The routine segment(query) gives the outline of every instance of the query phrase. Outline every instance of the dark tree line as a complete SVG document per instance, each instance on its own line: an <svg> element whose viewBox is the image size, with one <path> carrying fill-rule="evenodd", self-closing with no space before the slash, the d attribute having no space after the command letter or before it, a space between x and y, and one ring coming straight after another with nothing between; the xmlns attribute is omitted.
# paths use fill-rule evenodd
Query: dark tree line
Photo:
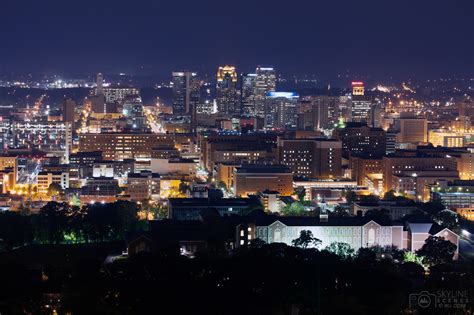
<svg viewBox="0 0 474 315"><path fill-rule="evenodd" d="M438 281L439 273L433 269L433 279L426 275L422 267L412 263L398 263L391 259L378 259L375 251L365 248L360 250L350 259L345 259L326 250L306 249L276 243L242 248L231 256L199 255L193 260L167 253L161 253L153 255L143 253L124 260L118 260L104 268L105 272L100 275L99 266L89 272L91 283L83 283L84 276L74 277L69 284L70 295L65 297L62 312L83 313L94 311L120 314L153 312L158 307L161 312L177 314L288 314L296 313L302 314L400 314L407 311L409 293L417 292L424 286L432 286L434 280ZM453 281L459 290L471 288L472 273L455 273L452 266L444 265L444 281L437 284L438 288L451 285Z"/></svg>
<svg viewBox="0 0 474 315"><path fill-rule="evenodd" d="M50 244L106 242L122 240L126 232L146 228L137 216L138 206L134 203L120 201L112 204L99 204L89 205L81 208L62 203L51 202L42 208L39 213L27 216L14 212L8 212L0 213L0 242L2 250L7 250L28 244Z"/></svg>

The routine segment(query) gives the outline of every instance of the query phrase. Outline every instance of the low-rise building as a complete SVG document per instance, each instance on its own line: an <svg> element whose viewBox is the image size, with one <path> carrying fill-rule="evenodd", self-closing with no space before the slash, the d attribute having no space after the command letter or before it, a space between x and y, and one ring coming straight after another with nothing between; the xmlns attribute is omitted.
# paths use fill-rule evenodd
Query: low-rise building
<svg viewBox="0 0 474 315"><path fill-rule="evenodd" d="M41 194L46 195L51 184L56 184L60 185L63 190L69 188L69 173L65 172L40 172L37 177L37 185L38 193Z"/></svg>
<svg viewBox="0 0 474 315"><path fill-rule="evenodd" d="M314 237L321 240L321 249L335 242L342 242L348 244L355 250L377 246L384 247L394 247L400 249L407 249L414 252L422 247L429 235L442 237L451 242L459 248L459 236L447 228L443 228L433 223L408 223L406 229L400 224L385 223L379 222L367 217L343 217L324 219L317 217L283 217L272 215L256 215L247 217L245 222L236 226L236 246L246 246L255 239L259 239L267 243L284 243L292 246L292 241L300 236L301 231L306 230L311 231ZM459 253L457 248L454 258L457 259Z"/></svg>
<svg viewBox="0 0 474 315"><path fill-rule="evenodd" d="M160 175L156 173L146 172L142 172L140 173L132 173L128 175L127 191L129 195L131 200L136 201L142 201L150 198L154 199L159 198L160 188Z"/></svg>
<svg viewBox="0 0 474 315"><path fill-rule="evenodd" d="M238 167L234 169L234 192L236 196L243 196L254 195L259 192L267 190L274 191L278 191L283 196L288 196L293 194L293 174L291 170L285 166L273 165L248 165L244 166Z"/></svg>

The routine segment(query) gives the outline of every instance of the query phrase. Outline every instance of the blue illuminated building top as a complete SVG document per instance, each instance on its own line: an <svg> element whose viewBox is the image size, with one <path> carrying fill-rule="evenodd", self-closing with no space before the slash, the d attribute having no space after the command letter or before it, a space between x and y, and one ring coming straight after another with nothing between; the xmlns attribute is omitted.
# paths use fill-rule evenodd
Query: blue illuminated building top
<svg viewBox="0 0 474 315"><path fill-rule="evenodd" d="M298 98L298 95L294 92L269 92L267 95L268 97L273 98L281 98L279 97L288 98Z"/></svg>

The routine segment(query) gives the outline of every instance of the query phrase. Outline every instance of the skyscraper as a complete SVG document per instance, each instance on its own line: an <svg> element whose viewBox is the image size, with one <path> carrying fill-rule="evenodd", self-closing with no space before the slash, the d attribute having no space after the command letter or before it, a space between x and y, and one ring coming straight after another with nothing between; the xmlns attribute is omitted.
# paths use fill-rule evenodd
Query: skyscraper
<svg viewBox="0 0 474 315"><path fill-rule="evenodd" d="M191 131L196 133L197 121L196 117L200 91L199 81L197 79L197 73L186 71L178 71L172 73L173 79L173 114L178 115L189 115L191 118Z"/></svg>
<svg viewBox="0 0 474 315"><path fill-rule="evenodd" d="M257 75L254 73L245 73L247 74L242 74L241 79L241 114L247 116L255 116L256 94L256 83Z"/></svg>
<svg viewBox="0 0 474 315"><path fill-rule="evenodd" d="M240 113L238 93L237 90L237 80L238 82L237 73L235 67L227 65L218 68L217 77L217 101L218 111L222 113L229 114L233 114Z"/></svg>
<svg viewBox="0 0 474 315"><path fill-rule="evenodd" d="M364 83L359 81L355 81L357 82L352 82L352 100L351 117L351 121L356 122L369 122L369 113L372 107L372 102L371 98L365 95L365 90Z"/></svg>
<svg viewBox="0 0 474 315"><path fill-rule="evenodd" d="M173 98L172 102L173 108L173 113L176 115L190 114L193 110L193 103L196 99L199 92L196 85L196 78L197 74L195 72L183 71L176 71L172 73L173 91Z"/></svg>
<svg viewBox="0 0 474 315"><path fill-rule="evenodd" d="M270 92L265 101L264 112L265 128L278 128L282 129L291 130L295 129L297 124L298 108L298 94L291 92Z"/></svg>
<svg viewBox="0 0 474 315"><path fill-rule="evenodd" d="M258 116L263 117L264 112L265 108L265 101L268 94L272 92L275 92L276 88L276 73L273 67L262 67L258 66L256 70L255 87L255 114Z"/></svg>
<svg viewBox="0 0 474 315"><path fill-rule="evenodd" d="M96 79L96 95L102 95L103 93L103 75L102 73L98 73Z"/></svg>

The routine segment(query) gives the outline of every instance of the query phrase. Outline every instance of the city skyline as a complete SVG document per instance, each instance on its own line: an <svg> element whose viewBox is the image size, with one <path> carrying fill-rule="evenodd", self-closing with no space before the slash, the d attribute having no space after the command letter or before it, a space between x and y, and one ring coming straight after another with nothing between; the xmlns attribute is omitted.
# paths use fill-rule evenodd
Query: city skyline
<svg viewBox="0 0 474 315"><path fill-rule="evenodd" d="M0 314L279 314L283 315L342 314L472 314L474 309L474 119L472 18L474 11L472 0L367 1L261 0L221 1L117 0L47 1L20 0L3 3L0 9L0 277Z"/></svg>

